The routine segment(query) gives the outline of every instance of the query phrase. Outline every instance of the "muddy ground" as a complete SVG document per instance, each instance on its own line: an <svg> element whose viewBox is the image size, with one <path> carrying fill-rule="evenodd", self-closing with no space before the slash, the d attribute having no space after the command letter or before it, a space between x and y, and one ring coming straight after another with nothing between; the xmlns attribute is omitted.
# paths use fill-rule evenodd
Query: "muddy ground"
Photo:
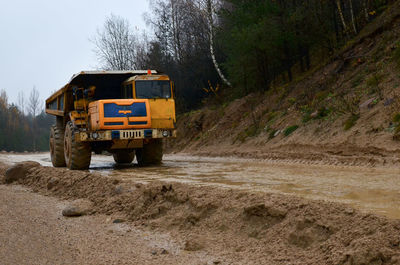
<svg viewBox="0 0 400 265"><path fill-rule="evenodd" d="M188 183L156 180L145 182L108 175L40 166L34 166L12 185L1 186L2 214L4 221L1 226L2 244L7 251L0 252L1 258L14 264L37 259L37 264L52 263L65 259L66 263L107 263L156 264L160 263L181 264L400 264L400 221L356 210L347 205L332 202L302 199L296 196L239 189L229 186L205 186ZM93 203L89 216L74 218L61 217L61 208L67 201L81 198L88 199ZM115 219L122 220L126 228L113 228L123 232L107 232ZM18 235L30 231L25 238L37 248L30 252ZM35 193L26 190L15 184L27 187ZM45 255L40 254L49 247ZM25 251L14 251L20 248Z"/></svg>
<svg viewBox="0 0 400 265"><path fill-rule="evenodd" d="M345 203L364 212L373 213L400 220L400 209L398 205L400 198L400 167L342 166L321 164L317 165L310 164L303 160L270 160L248 159L229 157L202 157L180 154L182 155L165 155L161 166L140 168L135 163L118 167L110 156L93 155L89 172L101 174L124 181L131 181L144 184L156 181L185 183L199 186L214 186L242 190L250 192L262 192L292 195L308 199ZM34 154L6 154L0 155L0 160L6 163L33 160L45 166L51 166L50 158L48 153L38 153ZM328 164L329 160L323 161Z"/></svg>

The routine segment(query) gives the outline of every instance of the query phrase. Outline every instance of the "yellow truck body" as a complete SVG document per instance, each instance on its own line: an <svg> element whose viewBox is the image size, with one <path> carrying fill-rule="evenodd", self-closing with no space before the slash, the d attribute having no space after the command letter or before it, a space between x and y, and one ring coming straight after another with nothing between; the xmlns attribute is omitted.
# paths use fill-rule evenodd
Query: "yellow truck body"
<svg viewBox="0 0 400 265"><path fill-rule="evenodd" d="M50 148L54 166L65 164L58 153L63 153L68 167L76 169L86 168L90 165L79 166L83 163L76 162L74 167L74 147L99 153L105 151L113 153L116 161L129 161L136 151L137 160L160 162L160 149L162 157L162 139L172 138L176 137L176 119L173 83L167 75L158 73L154 70L140 71L97 71L81 72L73 76L69 83L49 97L46 101L46 112L57 117L56 125L52 129L50 139ZM64 134L63 143L63 150L56 150L62 145L60 142L61 134ZM157 158L153 160L155 156L153 151L157 149ZM74 138L65 140L65 137L72 137Z"/></svg>

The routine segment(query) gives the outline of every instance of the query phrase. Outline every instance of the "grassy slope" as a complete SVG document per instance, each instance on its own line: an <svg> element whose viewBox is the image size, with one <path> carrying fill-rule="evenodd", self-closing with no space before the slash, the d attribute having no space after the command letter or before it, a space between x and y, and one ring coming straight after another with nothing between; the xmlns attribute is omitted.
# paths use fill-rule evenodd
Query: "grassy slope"
<svg viewBox="0 0 400 265"><path fill-rule="evenodd" d="M333 163L382 165L390 163L397 163L400 152L400 145L396 140L397 123L392 119L400 110L400 1L397 2L369 25L354 39L327 63L312 71L302 78L283 87L275 88L264 94L252 94L223 106L205 107L198 111L185 114L178 119L179 139L168 143L169 151L213 155L230 155L279 159L294 159L318 161Z"/></svg>

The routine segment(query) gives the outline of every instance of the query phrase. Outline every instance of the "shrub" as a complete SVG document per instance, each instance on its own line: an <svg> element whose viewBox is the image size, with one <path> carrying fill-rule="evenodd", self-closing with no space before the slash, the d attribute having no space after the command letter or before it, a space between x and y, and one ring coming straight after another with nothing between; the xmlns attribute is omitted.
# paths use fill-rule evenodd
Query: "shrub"
<svg viewBox="0 0 400 265"><path fill-rule="evenodd" d="M235 144L238 140L239 141L242 143L246 141L246 138L257 136L260 132L260 131L259 127L255 125L252 125L250 126L244 130L240 132L234 140L234 142Z"/></svg>
<svg viewBox="0 0 400 265"><path fill-rule="evenodd" d="M269 134L269 137L267 138L271 139L275 137L275 133L278 131L276 129L272 129Z"/></svg>
<svg viewBox="0 0 400 265"><path fill-rule="evenodd" d="M318 113L316 117L316 119L320 119L326 117L331 113L331 109L330 108L322 107L318 109Z"/></svg>
<svg viewBox="0 0 400 265"><path fill-rule="evenodd" d="M253 137L257 135L258 135L259 131L259 130L258 126L254 125L252 125L248 127L245 131L246 136L249 137Z"/></svg>
<svg viewBox="0 0 400 265"><path fill-rule="evenodd" d="M292 105L296 103L296 98L295 98L291 97L293 98L288 98L288 102L291 106Z"/></svg>
<svg viewBox="0 0 400 265"><path fill-rule="evenodd" d="M306 123L311 120L311 113L309 112L305 112L302 118L302 122L305 123Z"/></svg>
<svg viewBox="0 0 400 265"><path fill-rule="evenodd" d="M378 86L381 82L383 78L384 77L382 73L374 73L367 79L366 83L368 87L373 88L377 88Z"/></svg>
<svg viewBox="0 0 400 265"><path fill-rule="evenodd" d="M273 112L269 112L267 115L266 113L266 118L267 122L273 121L279 114L280 113L276 111L271 111Z"/></svg>
<svg viewBox="0 0 400 265"><path fill-rule="evenodd" d="M393 118L393 122L398 122L396 123L400 122L400 113L396 113Z"/></svg>
<svg viewBox="0 0 400 265"><path fill-rule="evenodd" d="M289 136L291 134L300 127L297 125L292 125L294 126L290 126L285 129L283 133L284 133L285 137Z"/></svg>
<svg viewBox="0 0 400 265"><path fill-rule="evenodd" d="M352 114L344 123L344 130L348 130L354 126L359 118L359 115L356 115Z"/></svg>

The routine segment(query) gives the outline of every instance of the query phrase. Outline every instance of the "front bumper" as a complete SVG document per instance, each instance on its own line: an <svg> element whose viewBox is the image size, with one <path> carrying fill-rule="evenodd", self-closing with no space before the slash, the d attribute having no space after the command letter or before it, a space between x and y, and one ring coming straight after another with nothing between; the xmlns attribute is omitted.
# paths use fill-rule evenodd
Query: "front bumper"
<svg viewBox="0 0 400 265"><path fill-rule="evenodd" d="M121 140L146 139L172 138L176 138L177 133L176 129L140 129L136 130L106 130L90 132L81 131L76 134L76 140L81 141L98 141Z"/></svg>

